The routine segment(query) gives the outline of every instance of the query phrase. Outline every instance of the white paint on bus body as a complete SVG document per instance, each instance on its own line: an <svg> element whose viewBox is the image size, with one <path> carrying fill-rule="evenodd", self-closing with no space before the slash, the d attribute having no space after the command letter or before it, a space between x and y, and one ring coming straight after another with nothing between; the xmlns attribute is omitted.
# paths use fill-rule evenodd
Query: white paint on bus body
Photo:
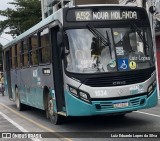
<svg viewBox="0 0 160 141"><path fill-rule="evenodd" d="M33 70L33 77L38 77L38 70L36 69L37 70Z"/></svg>

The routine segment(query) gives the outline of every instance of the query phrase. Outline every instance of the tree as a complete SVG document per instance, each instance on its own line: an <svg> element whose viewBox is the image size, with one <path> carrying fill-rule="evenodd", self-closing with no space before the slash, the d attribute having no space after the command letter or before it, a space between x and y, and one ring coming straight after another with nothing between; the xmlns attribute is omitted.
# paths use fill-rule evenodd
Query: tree
<svg viewBox="0 0 160 141"><path fill-rule="evenodd" d="M2 33L5 29L9 27L10 29L10 31L6 33L9 34L10 34L14 37L19 35L30 28L36 24L41 21L41 2L38 0L14 0L14 2L10 2L9 4L11 4L15 6L15 9L8 8L5 10L0 10L0 15L3 16L7 17L7 19L3 21L0 21L0 33Z"/></svg>

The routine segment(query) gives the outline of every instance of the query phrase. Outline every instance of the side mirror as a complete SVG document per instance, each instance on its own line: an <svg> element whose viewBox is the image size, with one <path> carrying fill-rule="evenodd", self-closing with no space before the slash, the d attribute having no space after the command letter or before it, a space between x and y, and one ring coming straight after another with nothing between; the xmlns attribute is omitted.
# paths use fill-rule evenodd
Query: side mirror
<svg viewBox="0 0 160 141"><path fill-rule="evenodd" d="M63 35L61 31L60 30L57 34L57 46L60 47L62 46L63 40Z"/></svg>
<svg viewBox="0 0 160 141"><path fill-rule="evenodd" d="M149 9L150 13L153 14L155 13L157 9L156 8L155 6L151 6Z"/></svg>
<svg viewBox="0 0 160 141"><path fill-rule="evenodd" d="M65 58L65 53L64 48L61 48L60 56L62 60L63 59Z"/></svg>
<svg viewBox="0 0 160 141"><path fill-rule="evenodd" d="M69 50L69 44L68 35L67 37L66 33L64 33L60 31L57 33L57 45L58 47L62 47L62 49L65 45L66 46L66 50Z"/></svg>
<svg viewBox="0 0 160 141"><path fill-rule="evenodd" d="M69 44L68 35L67 37L66 33L64 33L64 43L66 47L66 50L69 50Z"/></svg>

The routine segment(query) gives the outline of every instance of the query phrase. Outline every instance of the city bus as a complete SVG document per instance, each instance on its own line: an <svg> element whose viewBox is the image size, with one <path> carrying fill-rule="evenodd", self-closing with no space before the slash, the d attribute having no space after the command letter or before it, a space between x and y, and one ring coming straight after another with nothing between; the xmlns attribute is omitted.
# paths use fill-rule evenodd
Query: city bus
<svg viewBox="0 0 160 141"><path fill-rule="evenodd" d="M123 116L127 113L134 111L153 107L157 105L157 90L156 73L153 42L149 18L145 9L140 7L104 5L81 5L79 6L63 7L36 25L25 32L3 47L5 84L5 90L11 100L15 101L18 110L24 110L27 105L46 111L46 116L50 119L52 123L57 124L63 122L66 117L73 116L113 115Z"/></svg>

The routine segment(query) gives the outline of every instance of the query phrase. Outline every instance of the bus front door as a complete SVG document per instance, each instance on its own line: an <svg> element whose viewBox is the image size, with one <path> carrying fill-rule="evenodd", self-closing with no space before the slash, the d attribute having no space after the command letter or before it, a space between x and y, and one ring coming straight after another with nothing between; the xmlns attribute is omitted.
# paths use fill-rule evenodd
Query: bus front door
<svg viewBox="0 0 160 141"><path fill-rule="evenodd" d="M64 86L63 81L64 83L63 78L63 73L62 64L62 60L60 56L60 48L58 44L58 41L57 34L59 30L59 28L58 27L54 27L50 29L51 37L52 52L53 72L53 77L54 85L56 100L57 112L64 112L63 110L65 106L64 89L63 84Z"/></svg>
<svg viewBox="0 0 160 141"><path fill-rule="evenodd" d="M10 99L13 99L12 95L11 84L11 75L10 70L11 72L10 63L10 53L11 52L7 51L5 56L6 58L5 57L6 61L6 77L8 90L8 94Z"/></svg>

